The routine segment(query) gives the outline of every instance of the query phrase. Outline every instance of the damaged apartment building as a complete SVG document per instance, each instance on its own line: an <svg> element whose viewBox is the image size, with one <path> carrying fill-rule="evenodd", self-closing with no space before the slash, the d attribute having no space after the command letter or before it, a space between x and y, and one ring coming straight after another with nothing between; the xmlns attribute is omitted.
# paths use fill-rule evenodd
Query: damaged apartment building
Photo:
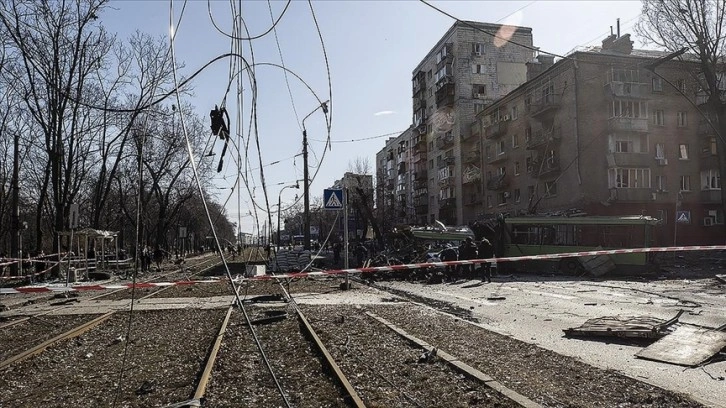
<svg viewBox="0 0 726 408"><path fill-rule="evenodd" d="M647 215L661 219L665 226L659 229L656 243L663 245L710 244L724 240L724 216L721 201L721 185L718 167L716 134L704 119L699 108L689 101L706 102L693 75L697 68L695 62L667 61L653 68L659 75L645 68L666 54L662 52L634 50L628 34L622 36L612 35L603 41L603 46L575 52L556 62L541 56L540 72L530 72L531 80L479 112L472 126L472 132L481 143L481 161L464 171L483 169L484 192L474 183L464 186L463 202L482 202L481 213L510 215L554 212L577 208L593 215Z"/></svg>
<svg viewBox="0 0 726 408"><path fill-rule="evenodd" d="M476 114L493 102L512 91L526 81L527 63L533 59L531 28L463 21L454 24L414 69L412 75L413 118L411 128L399 136L388 140L385 147L376 155L377 206L380 217L387 223L425 224L440 220L448 224L462 224L465 220L466 204L462 201L464 184L472 177L464 171L473 158L467 144L472 139L471 126Z"/></svg>

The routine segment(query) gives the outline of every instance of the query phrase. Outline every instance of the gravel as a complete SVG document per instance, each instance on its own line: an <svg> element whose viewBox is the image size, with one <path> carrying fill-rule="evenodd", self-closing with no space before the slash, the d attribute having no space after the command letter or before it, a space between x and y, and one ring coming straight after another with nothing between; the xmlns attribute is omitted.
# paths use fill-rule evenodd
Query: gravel
<svg viewBox="0 0 726 408"><path fill-rule="evenodd" d="M99 315L69 315L59 316L45 315L32 318L26 321L10 327L0 329L0 361L3 361L41 343L65 332L79 325L92 320Z"/></svg>
<svg viewBox="0 0 726 408"><path fill-rule="evenodd" d="M416 407L425 406L448 407L514 407L518 405L483 384L465 377L437 358L422 362L421 357L424 350L410 344L385 326L365 315L362 308L353 306L305 306L301 308L366 405L370 407Z"/></svg>
<svg viewBox="0 0 726 408"><path fill-rule="evenodd" d="M111 406L115 398L126 342L128 313L118 313L106 322L79 337L63 342L28 360L15 364L0 372L0 406L5 407L79 407ZM160 406L186 400L193 396L198 376L206 361L207 353L225 311L221 310L171 310L134 313L125 371L118 396L119 406L128 407Z"/></svg>

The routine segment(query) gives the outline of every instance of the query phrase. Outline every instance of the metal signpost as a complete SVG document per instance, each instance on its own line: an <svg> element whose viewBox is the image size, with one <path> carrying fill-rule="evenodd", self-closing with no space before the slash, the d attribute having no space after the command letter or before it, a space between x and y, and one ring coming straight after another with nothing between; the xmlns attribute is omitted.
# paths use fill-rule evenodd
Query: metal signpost
<svg viewBox="0 0 726 408"><path fill-rule="evenodd" d="M344 216L344 269L349 269L349 253L348 244L349 240L348 225L347 196L347 192L345 188L341 189L325 189L323 197L324 201L324 210L343 210ZM345 289L349 289L349 276L347 272L345 275Z"/></svg>

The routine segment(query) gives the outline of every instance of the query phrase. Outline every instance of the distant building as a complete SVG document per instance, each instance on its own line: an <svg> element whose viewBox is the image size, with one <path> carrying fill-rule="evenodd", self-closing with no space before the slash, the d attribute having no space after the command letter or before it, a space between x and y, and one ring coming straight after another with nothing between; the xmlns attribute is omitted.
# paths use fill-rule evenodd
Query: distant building
<svg viewBox="0 0 726 408"><path fill-rule="evenodd" d="M428 199L426 188L426 179L416 180L417 168L426 165L426 152L419 152L416 156L412 154L412 144L414 131L412 126L398 136L390 138L386 141L386 146L376 154L376 203L377 217L381 222L383 230L401 224L427 224L426 211L421 215L416 215L416 206L422 205L427 208Z"/></svg>
<svg viewBox="0 0 726 408"><path fill-rule="evenodd" d="M412 84L413 108L413 127L409 135L402 135L402 140L396 139L395 161L389 154L391 144L385 146L386 164L377 159L377 168L387 167L390 161L395 162L396 181L391 183L389 172L381 194L384 203L392 193L398 205L394 214L396 219L424 225L438 219L448 224L461 224L472 211L463 199L463 181L481 177L480 168L473 168L469 153L472 149L466 142L471 139L471 124L476 114L493 101L505 95L526 81L527 63L533 60L531 28L506 26L476 22L455 22L413 71ZM404 167L400 163L399 148L408 161Z"/></svg>
<svg viewBox="0 0 726 408"><path fill-rule="evenodd" d="M642 67L665 54L661 52L633 50L629 35L607 37L602 46L576 52L552 65L551 59L541 58L540 62L549 67L532 75L532 79L478 113L471 130L472 138L482 145L478 154L469 152L484 170L484 191L474 181L464 189L464 203L475 203L478 213L505 213L512 214L554 212L576 207L594 215L649 215L663 219L666 225L656 238L658 244L705 244L724 241L724 218L720 194L721 184L716 153L716 137L697 109L680 92L699 102L698 85L692 75L695 63L671 61L656 68L674 87ZM470 211L465 221L474 221L478 216Z"/></svg>

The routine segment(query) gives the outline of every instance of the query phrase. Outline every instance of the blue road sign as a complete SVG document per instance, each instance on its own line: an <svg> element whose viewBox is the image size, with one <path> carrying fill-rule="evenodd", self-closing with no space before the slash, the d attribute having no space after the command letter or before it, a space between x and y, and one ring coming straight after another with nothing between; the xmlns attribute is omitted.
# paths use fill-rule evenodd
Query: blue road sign
<svg viewBox="0 0 726 408"><path fill-rule="evenodd" d="M329 210L339 210L343 208L343 189L324 189L323 202L324 200L324 209Z"/></svg>

